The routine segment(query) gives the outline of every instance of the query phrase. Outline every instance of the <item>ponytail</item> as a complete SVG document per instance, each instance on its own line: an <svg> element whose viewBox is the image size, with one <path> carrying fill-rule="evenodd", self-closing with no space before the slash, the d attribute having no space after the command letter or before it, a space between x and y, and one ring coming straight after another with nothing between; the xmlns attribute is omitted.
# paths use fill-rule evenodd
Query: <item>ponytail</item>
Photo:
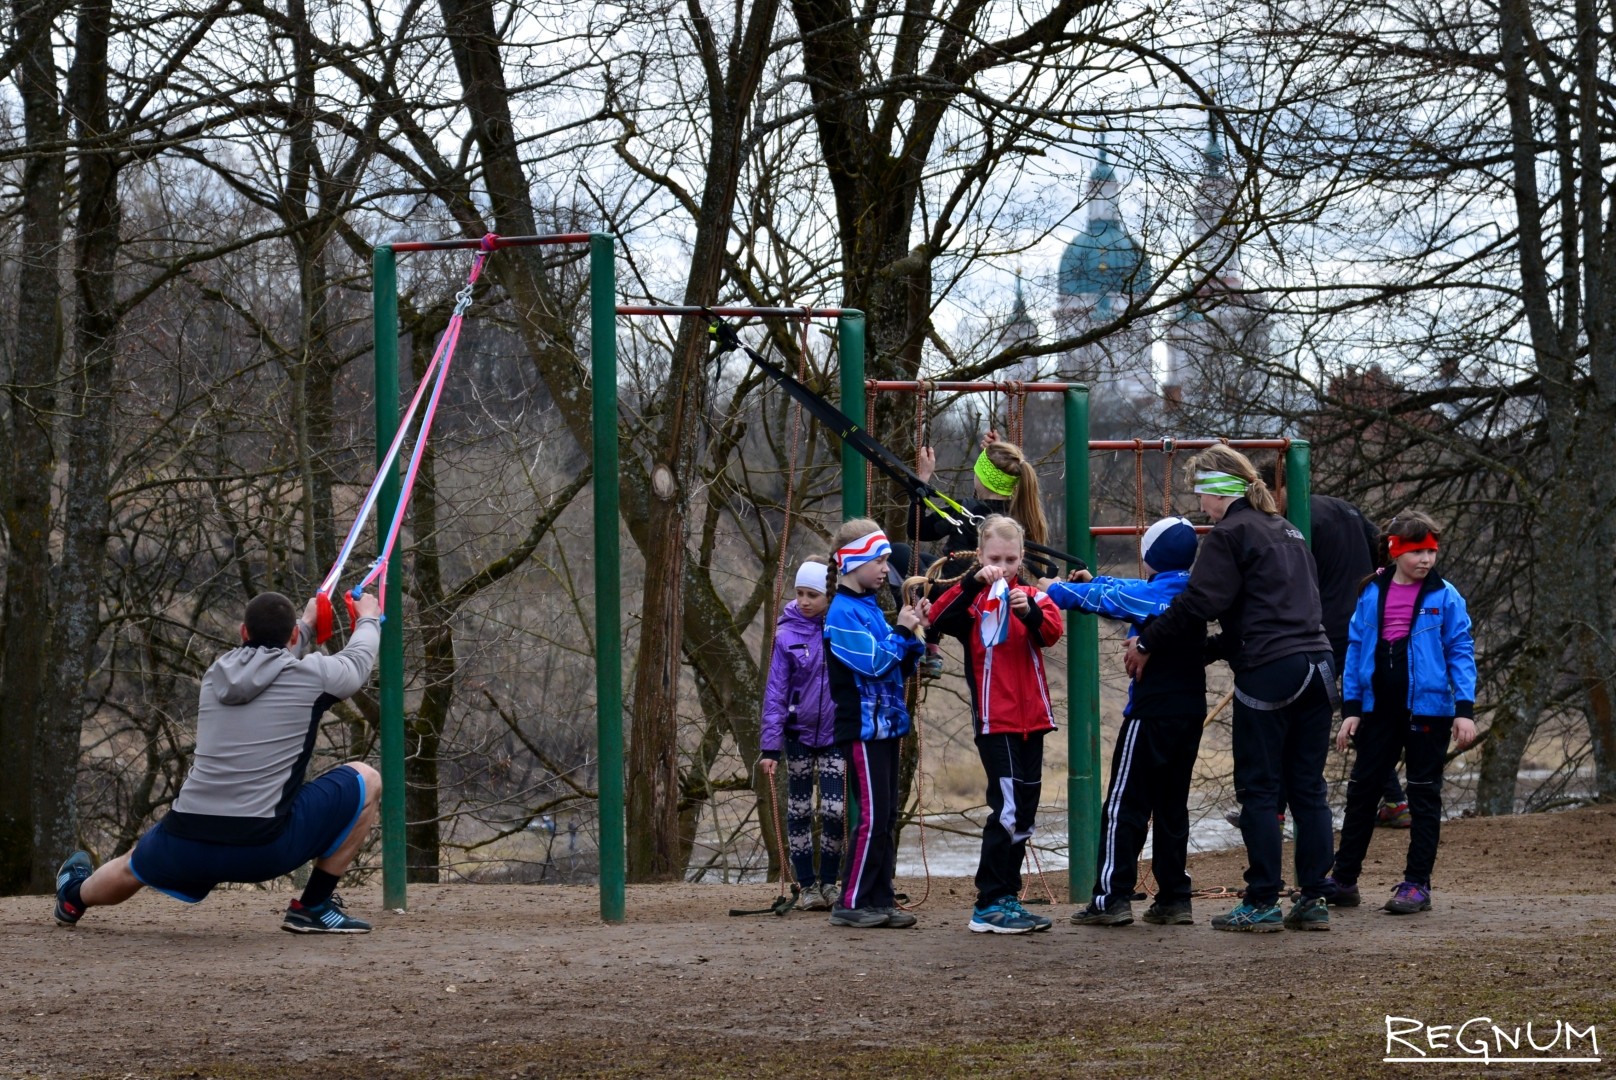
<svg viewBox="0 0 1616 1080"><path fill-rule="evenodd" d="M999 440L988 444L983 451L994 466L1016 478L1016 485L1009 501L1009 514L1024 527L1026 540L1042 545L1048 543L1049 527L1044 513L1036 470L1019 445Z"/></svg>
<svg viewBox="0 0 1616 1080"><path fill-rule="evenodd" d="M1246 483L1247 487L1243 496L1254 509L1269 515L1278 516L1279 512L1274 494L1260 476L1252 462L1243 454L1229 446L1220 444L1208 448L1192 458L1186 466L1193 489L1196 472L1200 471L1219 472L1238 477Z"/></svg>

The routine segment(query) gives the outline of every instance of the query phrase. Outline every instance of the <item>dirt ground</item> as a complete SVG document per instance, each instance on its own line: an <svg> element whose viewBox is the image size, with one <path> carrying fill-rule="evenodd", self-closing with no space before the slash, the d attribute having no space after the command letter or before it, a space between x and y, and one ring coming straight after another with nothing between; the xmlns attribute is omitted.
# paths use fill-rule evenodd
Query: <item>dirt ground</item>
<svg viewBox="0 0 1616 1080"><path fill-rule="evenodd" d="M839 931L817 914L731 919L727 908L767 904L772 888L690 885L631 887L625 925L601 925L593 889L526 886L413 886L408 914L379 912L379 887L349 891L349 909L378 923L371 936L309 939L277 930L286 892L227 891L194 908L148 893L117 909L94 910L74 932L53 927L45 898L0 899L0 1075L121 1077L748 1076L774 1075L1248 1077L1299 1076L1616 1076L1616 887L1616 807L1446 824L1431 914L1398 919L1369 906L1335 913L1330 933L1218 934L1205 922L1228 903L1199 902L1195 927L1075 928L1061 889L1052 932L1018 938L967 933L968 881L934 879L913 931ZM1532 1021L1540 1047L1560 1020L1597 1034L1535 1056L1600 1056L1599 1063L1387 1065L1386 1015L1454 1026L1483 1015L1510 1032ZM1400 875L1406 833L1378 832L1362 883L1369 898L1385 896ZM1239 885L1243 862L1238 852L1193 857L1197 886ZM902 882L918 898L926 883Z"/></svg>

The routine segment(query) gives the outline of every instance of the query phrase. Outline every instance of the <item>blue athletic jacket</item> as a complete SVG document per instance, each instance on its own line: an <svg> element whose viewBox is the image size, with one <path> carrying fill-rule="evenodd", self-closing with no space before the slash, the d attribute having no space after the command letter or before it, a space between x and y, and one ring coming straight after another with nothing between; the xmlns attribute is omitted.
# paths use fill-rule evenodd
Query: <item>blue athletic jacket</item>
<svg viewBox="0 0 1616 1080"><path fill-rule="evenodd" d="M1128 637L1135 637L1149 620L1162 614L1188 585L1190 570L1157 572L1148 580L1099 576L1086 583L1054 582L1048 587L1049 596L1058 607L1088 612L1130 623ZM1200 641L1176 641L1159 655L1153 655L1142 679L1130 685L1124 716L1178 716L1204 713L1206 706L1204 623Z"/></svg>
<svg viewBox="0 0 1616 1080"><path fill-rule="evenodd" d="M1463 597L1433 570L1425 579L1418 594L1408 640L1409 692L1407 707L1412 715L1437 717L1474 716L1476 679L1471 623ZM1373 673L1391 572L1383 569L1363 588L1349 626L1349 642L1343 675L1343 716L1358 716L1374 711Z"/></svg>
<svg viewBox="0 0 1616 1080"><path fill-rule="evenodd" d="M839 743L901 737L910 731L910 718L905 706L905 679L912 674L926 646L906 629L889 626L874 593L856 593L839 586L830 605L825 624L831 692L835 705L835 737Z"/></svg>

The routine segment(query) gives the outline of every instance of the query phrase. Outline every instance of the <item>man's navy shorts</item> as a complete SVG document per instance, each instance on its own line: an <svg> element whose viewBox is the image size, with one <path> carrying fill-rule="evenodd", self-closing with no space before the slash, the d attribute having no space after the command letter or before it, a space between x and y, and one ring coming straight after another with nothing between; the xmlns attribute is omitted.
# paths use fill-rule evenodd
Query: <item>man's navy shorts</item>
<svg viewBox="0 0 1616 1080"><path fill-rule="evenodd" d="M287 822L275 840L256 845L231 845L176 837L166 831L161 821L140 838L128 864L137 879L146 886L188 903L200 902L220 882L260 883L289 873L310 860L328 857L350 836L366 800L365 780L352 767L340 766L301 786L294 796Z"/></svg>

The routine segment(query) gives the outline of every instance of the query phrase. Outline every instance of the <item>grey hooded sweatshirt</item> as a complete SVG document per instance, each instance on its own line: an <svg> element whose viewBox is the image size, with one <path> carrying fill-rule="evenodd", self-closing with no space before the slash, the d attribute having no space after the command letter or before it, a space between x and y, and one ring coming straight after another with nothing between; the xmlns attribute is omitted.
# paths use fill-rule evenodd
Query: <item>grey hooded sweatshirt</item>
<svg viewBox="0 0 1616 1080"><path fill-rule="evenodd" d="M223 655L204 674L200 692L196 748L190 772L162 825L171 835L208 842L243 845L271 842L283 829L312 753L321 717L334 704L358 691L368 680L379 649L379 620L371 617L359 619L345 648L335 655L304 654L305 643L312 640L312 629L301 623L297 644L290 648L241 647Z"/></svg>

